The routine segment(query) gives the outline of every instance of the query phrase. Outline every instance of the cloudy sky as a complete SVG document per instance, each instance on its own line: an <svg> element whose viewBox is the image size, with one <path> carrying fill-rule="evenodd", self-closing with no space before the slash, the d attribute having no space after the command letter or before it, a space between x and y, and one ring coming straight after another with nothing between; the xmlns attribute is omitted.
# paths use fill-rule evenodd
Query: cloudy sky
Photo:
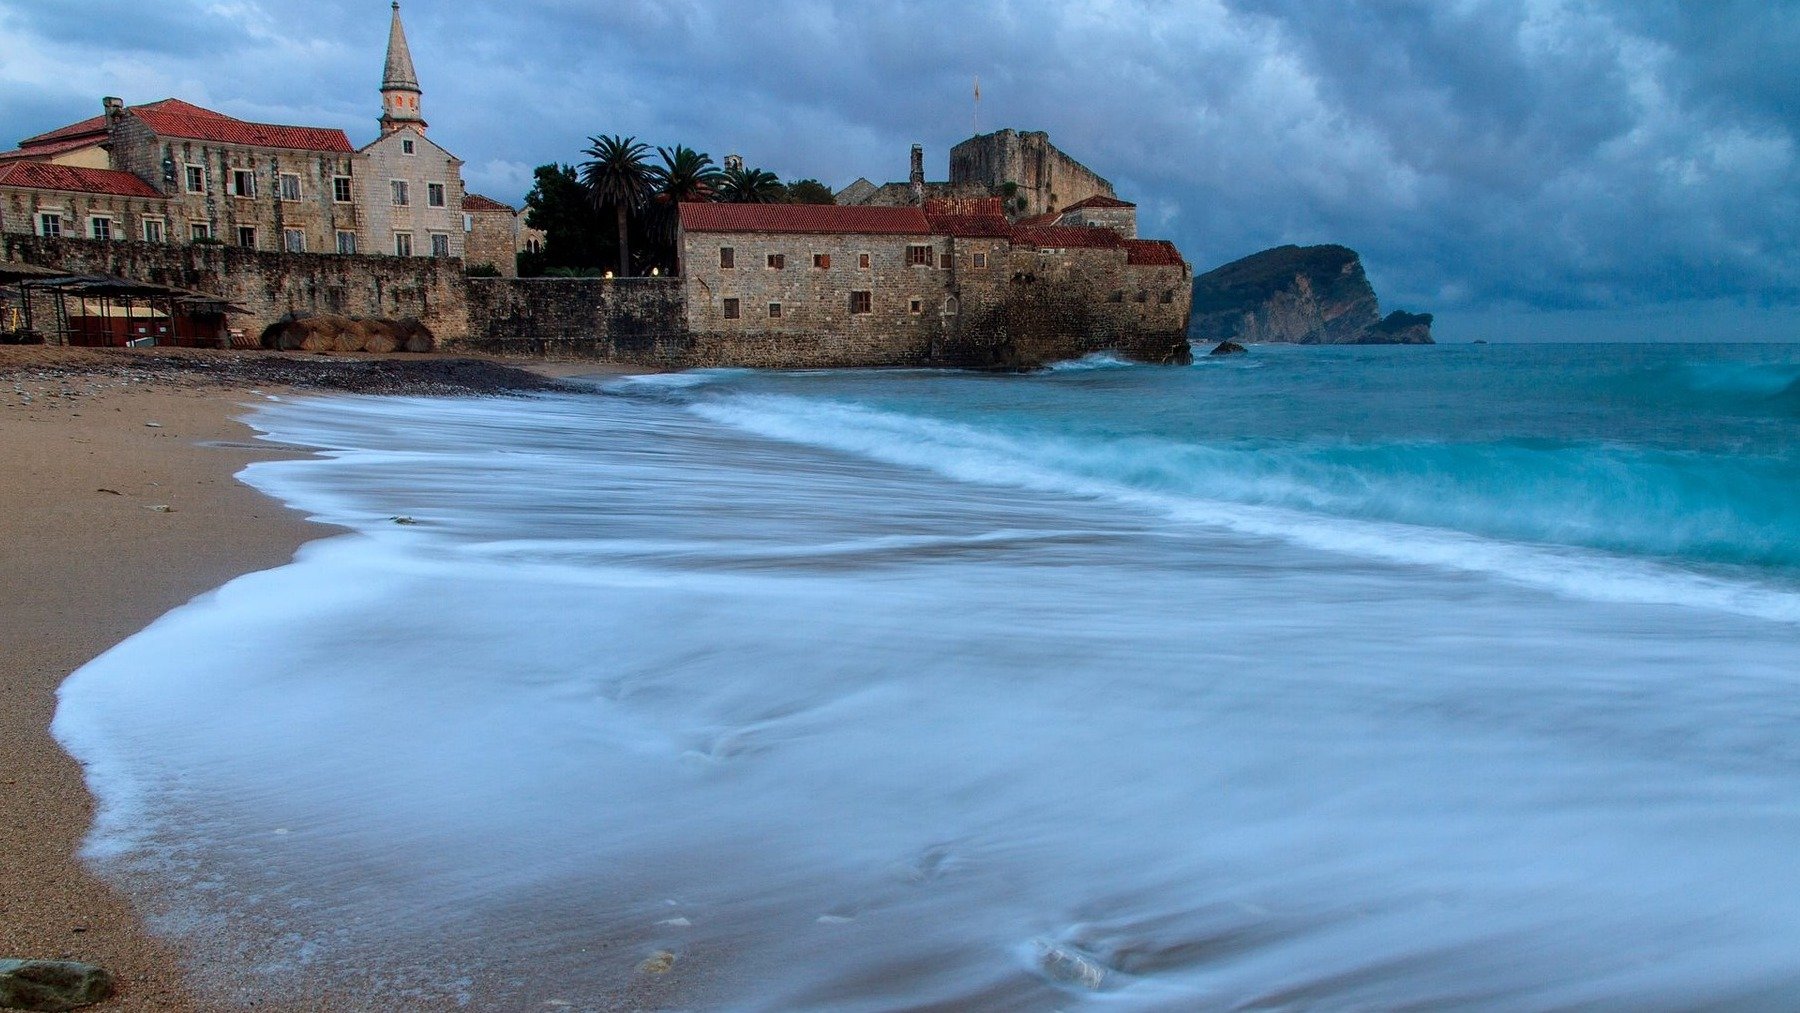
<svg viewBox="0 0 1800 1013"><path fill-rule="evenodd" d="M931 178L946 176L948 148L977 128L1041 129L1139 203L1142 232L1174 238L1198 272L1277 243L1339 242L1359 249L1385 306L1437 312L1440 337L1800 338L1800 4L1785 2L1602 0L1105 0L972 3L955 0L405 0L403 11L434 138L464 158L469 188L518 203L538 163L577 160L589 134L625 133L656 144L679 143L830 185L904 178L909 144L924 143ZM373 138L389 5L383 0L0 0L0 140L13 141L98 112L103 94L138 104L173 95L247 119L344 127L356 144Z"/></svg>

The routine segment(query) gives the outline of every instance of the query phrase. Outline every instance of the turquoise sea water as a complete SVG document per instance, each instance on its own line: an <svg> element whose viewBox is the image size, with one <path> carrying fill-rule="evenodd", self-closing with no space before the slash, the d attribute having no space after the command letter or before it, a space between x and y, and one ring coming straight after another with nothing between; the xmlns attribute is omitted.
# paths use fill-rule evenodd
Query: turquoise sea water
<svg viewBox="0 0 1800 1013"><path fill-rule="evenodd" d="M1792 346L1500 346L1270 349L1168 369L1091 359L1027 377L936 372L690 373L611 380L582 393L515 399L327 399L265 404L250 419L275 439L324 448L321 459L255 464L246 481L354 533L312 544L292 566L244 577L176 612L72 676L55 730L86 764L103 809L89 852L193 945L219 995L330 984L372 987L412 1008L981 1008L1782 1008L1800 986L1800 684L1800 350Z"/></svg>

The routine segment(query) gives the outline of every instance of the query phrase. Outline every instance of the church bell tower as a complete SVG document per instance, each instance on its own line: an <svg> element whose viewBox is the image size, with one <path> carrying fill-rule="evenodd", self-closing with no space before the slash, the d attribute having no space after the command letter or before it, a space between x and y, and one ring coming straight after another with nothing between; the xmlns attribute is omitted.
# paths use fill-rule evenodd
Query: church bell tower
<svg viewBox="0 0 1800 1013"><path fill-rule="evenodd" d="M427 126L420 109L421 92L401 21L398 0L392 2L392 17L381 89L383 108L380 124L383 135L392 133L403 126L414 126L422 133Z"/></svg>

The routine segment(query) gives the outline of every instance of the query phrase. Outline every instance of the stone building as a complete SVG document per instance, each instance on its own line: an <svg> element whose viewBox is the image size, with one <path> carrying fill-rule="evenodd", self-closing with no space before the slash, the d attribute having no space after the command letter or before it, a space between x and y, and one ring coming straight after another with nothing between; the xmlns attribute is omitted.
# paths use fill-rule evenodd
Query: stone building
<svg viewBox="0 0 1800 1013"><path fill-rule="evenodd" d="M463 198L464 259L471 269L482 266L492 266L503 277L516 277L518 254L526 252L541 252L546 237L542 231L526 226L527 212L479 194L469 193Z"/></svg>
<svg viewBox="0 0 1800 1013"><path fill-rule="evenodd" d="M1112 184L1052 145L1046 132L1005 129L963 140L951 150L948 181L934 182L925 180L922 147L912 145L909 180L878 185L860 178L836 194L837 204L856 206L919 206L926 198L949 199L1000 197L1004 213L1014 220L1070 210L1095 198L1117 200Z"/></svg>
<svg viewBox="0 0 1800 1013"><path fill-rule="evenodd" d="M131 173L76 164L22 161L0 164L0 231L49 237L68 237L110 240L154 236L166 231L171 215L171 202L162 193Z"/></svg>
<svg viewBox="0 0 1800 1013"><path fill-rule="evenodd" d="M249 122L172 98L133 107L106 97L100 115L21 141L18 149L0 153L0 168L29 164L48 168L9 172L3 229L44 235L45 227L91 236L87 218L113 216L117 227L100 226L110 239L179 245L214 242L271 252L462 257L469 223L464 217L461 161L427 137L420 88L397 3L393 2L381 90L382 108L379 137L358 150L339 129ZM61 169L124 173L138 179L153 195L116 177L67 175ZM73 209L68 220L41 217L65 205ZM530 239L517 227L513 233L522 244ZM113 210L90 211L108 200Z"/></svg>
<svg viewBox="0 0 1800 1013"><path fill-rule="evenodd" d="M1170 242L1131 239L1110 228L1087 226L1015 226L1004 215L1002 198L926 198L916 207L681 204L679 241L685 331L703 341L713 337L742 350L748 338L764 341L771 362L870 365L932 362L999 365L1041 361L1040 349L1110 350L1148 361L1184 360L1191 271Z"/></svg>

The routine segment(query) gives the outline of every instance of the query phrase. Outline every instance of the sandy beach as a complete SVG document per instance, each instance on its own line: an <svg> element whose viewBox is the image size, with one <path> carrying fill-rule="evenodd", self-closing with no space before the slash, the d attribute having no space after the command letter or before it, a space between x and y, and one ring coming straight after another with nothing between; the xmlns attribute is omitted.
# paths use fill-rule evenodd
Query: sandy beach
<svg viewBox="0 0 1800 1013"><path fill-rule="evenodd" d="M284 564L301 543L330 533L233 479L248 462L283 454L235 419L266 394L361 391L384 393L480 393L543 386L541 377L495 363L432 356L382 359L0 347L0 452L6 464L1 493L0 583L8 603L0 615L0 778L6 804L0 818L0 957L73 959L100 964L117 976L118 994L95 1009L185 1011L211 1008L183 987L179 956L171 946L147 932L127 899L86 871L77 854L94 812L80 769L49 735L58 686L69 673L178 605L241 574ZM589 363L560 369L553 364L545 372L594 372Z"/></svg>

